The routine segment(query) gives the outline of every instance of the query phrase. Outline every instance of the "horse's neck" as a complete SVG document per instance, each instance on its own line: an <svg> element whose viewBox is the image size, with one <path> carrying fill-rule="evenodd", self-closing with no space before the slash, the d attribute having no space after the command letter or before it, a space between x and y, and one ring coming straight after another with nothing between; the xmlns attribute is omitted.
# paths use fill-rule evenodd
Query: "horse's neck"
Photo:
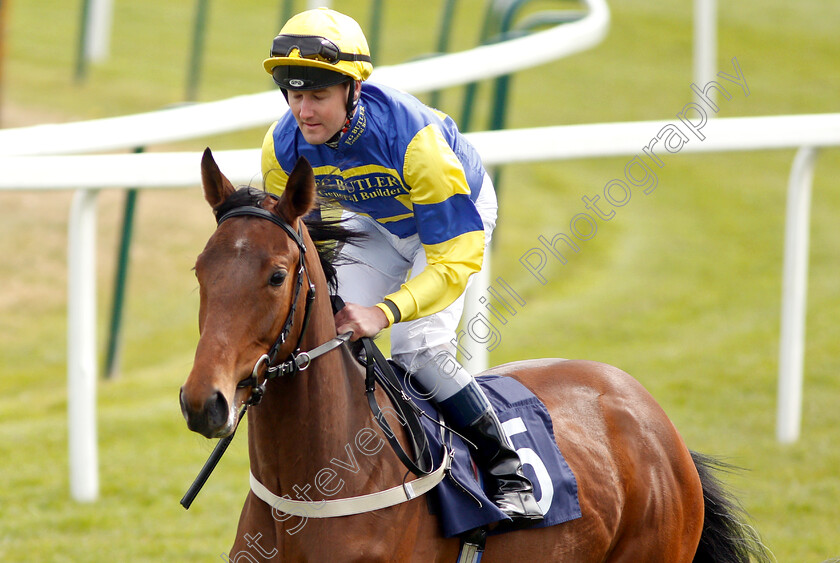
<svg viewBox="0 0 840 563"><path fill-rule="evenodd" d="M249 444L252 472L267 486L277 494L288 494L293 498L309 496L314 499L325 498L317 489L316 476L320 474L324 480L333 476L327 489L335 488L342 480L347 486L344 496L355 494L354 488L364 486L374 466L381 464L380 454L373 455L371 428L375 425L364 395L363 371L344 346L313 361L310 368L295 375L269 382L263 401L249 412ZM330 308L324 312L324 303L316 299L312 319L301 346L305 352L336 336Z"/></svg>

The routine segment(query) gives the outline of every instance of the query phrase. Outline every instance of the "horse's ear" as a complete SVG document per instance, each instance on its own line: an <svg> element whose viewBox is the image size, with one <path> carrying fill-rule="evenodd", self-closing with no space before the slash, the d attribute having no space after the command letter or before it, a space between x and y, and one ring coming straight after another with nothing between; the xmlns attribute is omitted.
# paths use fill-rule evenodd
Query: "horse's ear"
<svg viewBox="0 0 840 563"><path fill-rule="evenodd" d="M277 212L291 220L304 216L312 209L315 199L315 180L313 170L307 159L301 156L296 163L288 179L285 190L277 204Z"/></svg>
<svg viewBox="0 0 840 563"><path fill-rule="evenodd" d="M202 185L207 202L214 208L223 202L231 195L235 192L235 188L220 170L214 159L209 147L205 149L202 157L201 166Z"/></svg>

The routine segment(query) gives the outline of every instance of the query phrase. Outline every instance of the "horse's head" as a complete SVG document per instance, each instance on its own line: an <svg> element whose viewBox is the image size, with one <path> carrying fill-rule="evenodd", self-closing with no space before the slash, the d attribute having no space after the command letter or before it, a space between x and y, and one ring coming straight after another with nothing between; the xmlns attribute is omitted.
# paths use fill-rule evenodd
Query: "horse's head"
<svg viewBox="0 0 840 563"><path fill-rule="evenodd" d="M289 177L285 191L279 199L248 187L236 190L220 170L207 148L201 162L202 180L205 197L216 215L218 227L197 259L194 270L200 287L199 336L193 368L180 392L181 409L189 428L209 438L229 435L235 428L239 407L251 397L252 386L239 384L248 380L263 366L261 359L275 343L287 323L300 328L304 306L292 307L294 300L303 301L307 291L297 291L304 255L293 235L298 232L301 219L314 205L315 185L312 168L304 158L300 160ZM290 352L296 342L290 341L283 345L279 357ZM255 208L267 211L271 216L261 217ZM251 212L239 215L235 210ZM283 222L291 229L281 228Z"/></svg>

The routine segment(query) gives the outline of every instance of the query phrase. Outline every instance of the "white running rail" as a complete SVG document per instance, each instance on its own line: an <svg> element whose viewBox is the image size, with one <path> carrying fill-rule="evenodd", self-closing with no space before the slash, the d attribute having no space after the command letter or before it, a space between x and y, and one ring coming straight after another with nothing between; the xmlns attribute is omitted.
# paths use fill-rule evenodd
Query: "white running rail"
<svg viewBox="0 0 840 563"><path fill-rule="evenodd" d="M267 125L287 110L283 96L274 91L139 115L60 125L45 125L0 131L0 190L77 189L70 212L68 266L68 368L71 494L79 501L93 501L99 496L95 414L96 396L95 271L96 197L99 189L130 185L147 189L192 186L200 184L200 153L152 153L68 156L82 153L133 148ZM800 433L803 372L810 199L812 179L818 148L840 146L840 114L710 119L703 129L705 140L686 143L679 152L711 152L798 149L789 178L784 260L777 423L777 439L782 442L796 442ZM591 0L590 14L584 20L500 44L377 70L372 79L418 93L495 76L563 57L595 45L605 37L610 15L602 0ZM638 155L648 140L673 120L562 126L468 134L488 166L508 163ZM213 153L222 168L234 183L259 182L259 151L251 149ZM522 61L521 52L539 53L543 56Z"/></svg>
<svg viewBox="0 0 840 563"><path fill-rule="evenodd" d="M288 110L281 93L275 91L136 115L67 124L45 125L0 131L0 189L79 189L73 200L69 224L68 285L68 403L71 494L76 500L90 502L99 496L96 432L95 291L95 247L96 188L121 185L130 177L131 185L145 188L196 184L195 170L186 171L193 155L135 155L139 161L122 155L77 157L83 160L38 155L78 154L134 148L266 126ZM583 19L517 38L457 53L376 69L370 79L416 93L425 92L495 77L543 64L592 48L603 40L609 27L610 14L605 0L585 0L589 10ZM259 175L259 160L247 151L218 154L221 167L238 181L246 173L246 182ZM122 172L119 182L109 181L120 168ZM59 175L56 165L65 167Z"/></svg>
<svg viewBox="0 0 840 563"><path fill-rule="evenodd" d="M0 189L78 189L71 211L68 321L69 329L68 371L71 388L78 384L84 392L70 402L85 404L72 412L91 419L81 425L95 436L94 412L95 350L95 334L89 320L95 317L94 292L95 195L98 189L125 185L129 177L131 185L146 188L167 188L199 185L200 153L144 153L136 154L66 156L0 156ZM704 127L705 140L686 143L681 152L712 152L798 149L789 180L784 259L777 425L777 439L782 442L796 442L800 433L810 197L815 160L818 148L840 146L840 113L712 119ZM508 163L638 155L647 141L671 121L651 121L563 126L467 134L488 166ZM234 183L248 183L260 177L259 149L215 152L219 165ZM90 456L91 447L83 447L84 456Z"/></svg>
<svg viewBox="0 0 840 563"><path fill-rule="evenodd" d="M220 101L183 106L147 113L66 124L49 124L0 131L0 155L76 154L129 149L196 138L266 126L278 118L289 108L278 89L267 92L236 97ZM428 58L393 66L382 66L374 70L371 80L417 94L496 77L544 64L595 47L606 36L609 25L609 10L604 0L588 0L589 13L580 20L517 38L460 52Z"/></svg>

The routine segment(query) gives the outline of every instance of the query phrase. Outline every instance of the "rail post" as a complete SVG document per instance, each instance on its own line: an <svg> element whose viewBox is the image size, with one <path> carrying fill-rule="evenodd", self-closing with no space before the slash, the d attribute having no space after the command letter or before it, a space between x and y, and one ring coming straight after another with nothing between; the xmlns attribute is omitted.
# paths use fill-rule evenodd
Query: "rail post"
<svg viewBox="0 0 840 563"><path fill-rule="evenodd" d="M68 382L68 440L70 475L70 488L72 497L79 502L93 502L99 497L96 408L96 213L98 190L83 189L77 191L72 201L68 225L68 341L67 358Z"/></svg>
<svg viewBox="0 0 840 563"><path fill-rule="evenodd" d="M185 96L185 101L195 101L198 93L198 88L201 77L201 67L203 59L204 37L205 37L207 16L209 9L209 0L197 0L190 58Z"/></svg>
<svg viewBox="0 0 840 563"><path fill-rule="evenodd" d="M781 325L779 369L777 425L777 440L782 443L792 443L798 440L801 428L807 293L809 250L810 213L812 185L817 149L813 147L803 147L796 153L790 173L787 199L782 289Z"/></svg>

